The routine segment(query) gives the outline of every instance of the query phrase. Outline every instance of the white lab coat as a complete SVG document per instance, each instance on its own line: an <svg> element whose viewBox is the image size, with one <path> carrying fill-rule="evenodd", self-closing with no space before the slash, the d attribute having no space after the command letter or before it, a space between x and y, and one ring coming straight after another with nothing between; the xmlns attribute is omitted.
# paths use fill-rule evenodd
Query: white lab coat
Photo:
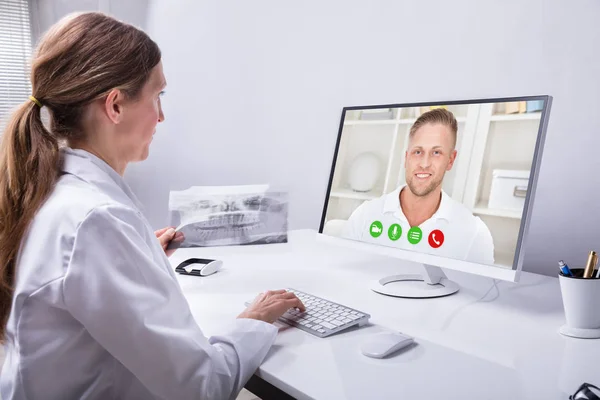
<svg viewBox="0 0 600 400"><path fill-rule="evenodd" d="M51 195L34 219L22 247L18 264L13 305L7 328L6 357L0 382L2 399L225 399L234 398L261 363L275 339L278 330L271 324L249 319L235 319L229 332L207 339L194 320L167 258L131 191L121 177L102 160L82 150L64 149L64 172Z"/></svg>
<svg viewBox="0 0 600 400"><path fill-rule="evenodd" d="M480 218L475 216L462 204L456 201L442 191L441 200L438 209L434 215L419 226L422 231L422 239L416 244L410 243L407 238L408 231L411 227L402 210L399 199L400 192L405 187L403 186L390 193L364 203L354 211L345 226L342 234L344 238L393 247L411 251L416 251L456 259L490 265L494 264L494 245L492 236L488 228ZM436 229L443 233L444 239L440 247L432 247L429 241L429 235L434 233ZM374 237L370 234L371 224L376 221L382 222L383 230L379 236ZM388 231L395 224L400 226L401 236L396 240L391 240Z"/></svg>

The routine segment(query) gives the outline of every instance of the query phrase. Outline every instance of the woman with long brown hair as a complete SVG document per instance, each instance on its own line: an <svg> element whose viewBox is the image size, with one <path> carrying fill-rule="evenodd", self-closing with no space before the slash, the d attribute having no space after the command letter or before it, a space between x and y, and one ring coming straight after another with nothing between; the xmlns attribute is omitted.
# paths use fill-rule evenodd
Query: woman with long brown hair
<svg viewBox="0 0 600 400"><path fill-rule="evenodd" d="M122 177L128 162L146 160L157 124L164 120L159 96L166 85L159 47L142 31L100 13L87 13L68 17L53 27L42 39L32 64L31 78L33 93L13 114L1 138L0 157L0 337L6 348L6 358L0 383L0 391L3 399L101 399L120 398L219 399L234 398L262 361L278 332L271 323L291 307L304 307L293 294L282 291L266 292L240 315L229 332L207 339L200 330L178 285L165 252L166 245L176 238L172 229L153 232L136 199ZM41 107L48 108L51 128L47 129L41 119Z"/></svg>

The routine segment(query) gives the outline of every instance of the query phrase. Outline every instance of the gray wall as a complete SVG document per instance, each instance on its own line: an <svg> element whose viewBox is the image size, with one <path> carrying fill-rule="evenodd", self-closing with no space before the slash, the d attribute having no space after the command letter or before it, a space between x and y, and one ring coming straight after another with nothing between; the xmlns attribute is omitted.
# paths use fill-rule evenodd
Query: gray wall
<svg viewBox="0 0 600 400"><path fill-rule="evenodd" d="M341 111L343 106L436 100L542 94L551 94L554 98L530 233L525 246L525 270L553 275L557 272L557 259L564 259L572 266L582 265L590 248L600 249L600 208L596 199L600 192L600 121L591 117L600 107L600 53L599 2L595 0L557 0L447 1L341 0L292 2L276 0L227 2L215 0L195 1L154 1L130 18L146 17L147 30L162 47L168 86L163 102L167 121L158 129L148 161L130 166L126 177L146 207L147 214L155 228L167 224L168 191L195 185L268 183L291 191L290 228L318 228Z"/></svg>

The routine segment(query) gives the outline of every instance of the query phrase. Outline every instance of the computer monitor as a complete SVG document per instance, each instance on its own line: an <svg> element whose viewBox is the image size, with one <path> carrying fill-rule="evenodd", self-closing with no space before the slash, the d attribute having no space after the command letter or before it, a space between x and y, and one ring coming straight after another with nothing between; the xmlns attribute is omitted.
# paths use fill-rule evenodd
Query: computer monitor
<svg viewBox="0 0 600 400"><path fill-rule="evenodd" d="M437 297L452 294L458 290L458 285L448 279L441 268L457 270L509 281L517 281L522 267L524 246L527 236L551 102L551 96L527 96L521 97L347 107L343 109L319 233L322 239L337 244L361 249L418 263L424 266L422 275L397 275L383 278L373 283L371 289L384 294L403 297Z"/></svg>

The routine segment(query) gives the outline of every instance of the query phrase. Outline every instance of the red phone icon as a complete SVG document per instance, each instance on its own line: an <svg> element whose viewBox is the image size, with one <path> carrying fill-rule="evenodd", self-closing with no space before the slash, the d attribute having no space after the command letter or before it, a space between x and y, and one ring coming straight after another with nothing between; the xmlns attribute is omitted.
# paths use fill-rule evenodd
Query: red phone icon
<svg viewBox="0 0 600 400"><path fill-rule="evenodd" d="M439 230L435 230L430 233L430 234L428 238L429 245L433 248L438 248L442 246L444 242L444 234Z"/></svg>

